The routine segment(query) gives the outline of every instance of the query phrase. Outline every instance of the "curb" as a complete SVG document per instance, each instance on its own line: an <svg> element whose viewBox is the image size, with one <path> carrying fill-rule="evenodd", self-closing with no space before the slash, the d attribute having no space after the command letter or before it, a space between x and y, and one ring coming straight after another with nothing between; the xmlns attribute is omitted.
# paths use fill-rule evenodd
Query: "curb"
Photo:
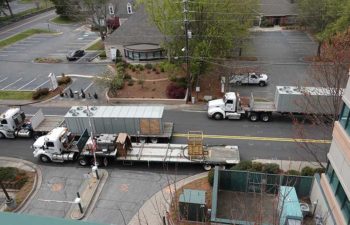
<svg viewBox="0 0 350 225"><path fill-rule="evenodd" d="M128 224L129 225L152 224L163 224L163 220L162 216L169 212L172 198L172 194L177 190L181 188L185 185L194 181L202 178L207 176L208 172L203 172L183 179L175 183L169 185L164 188L160 191L155 194L151 197L143 204L139 210L132 218Z"/></svg>
<svg viewBox="0 0 350 225"><path fill-rule="evenodd" d="M11 212L15 212L19 213L23 212L25 208L26 208L30 201L37 193L39 189L38 187L40 187L42 183L42 173L40 167L30 162L25 160L8 157L0 157L0 162L1 160L5 161L9 161L13 162L22 163L27 166L33 168L34 171L35 169L35 176L34 183L30 192L29 193L19 206L14 210Z"/></svg>
<svg viewBox="0 0 350 225"><path fill-rule="evenodd" d="M107 171L103 169L99 169L99 173L101 177L98 181L95 177L88 178L90 179L86 180L85 180L79 189L79 193L81 194L81 204L83 208L83 213L81 213L77 204L72 205L70 209L66 215L66 219L67 218L75 220L81 220L89 215L90 215L94 205L96 204L98 197L99 196L108 177L108 173ZM86 200L86 195L90 194L85 192L91 190L92 190L91 196L88 196ZM88 183L92 181L95 182L92 186Z"/></svg>

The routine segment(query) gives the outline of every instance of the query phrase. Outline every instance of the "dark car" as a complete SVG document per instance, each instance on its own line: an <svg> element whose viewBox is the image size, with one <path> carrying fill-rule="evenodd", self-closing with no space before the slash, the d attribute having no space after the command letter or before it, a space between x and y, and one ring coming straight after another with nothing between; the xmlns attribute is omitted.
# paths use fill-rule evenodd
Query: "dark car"
<svg viewBox="0 0 350 225"><path fill-rule="evenodd" d="M80 58L85 55L85 51L83 50L72 50L74 51L70 51L67 55L67 57L66 55L68 61L71 61L76 60Z"/></svg>

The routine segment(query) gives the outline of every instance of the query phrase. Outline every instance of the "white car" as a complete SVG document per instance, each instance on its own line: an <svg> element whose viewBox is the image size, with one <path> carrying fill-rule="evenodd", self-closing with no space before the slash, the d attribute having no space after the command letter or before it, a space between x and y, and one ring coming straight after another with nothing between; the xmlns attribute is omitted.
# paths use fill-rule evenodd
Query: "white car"
<svg viewBox="0 0 350 225"><path fill-rule="evenodd" d="M230 84L240 85L245 84L249 84L258 85L262 87L267 85L268 81L268 75L266 74L259 74L253 73L250 73L246 74L234 75L230 76L229 81Z"/></svg>

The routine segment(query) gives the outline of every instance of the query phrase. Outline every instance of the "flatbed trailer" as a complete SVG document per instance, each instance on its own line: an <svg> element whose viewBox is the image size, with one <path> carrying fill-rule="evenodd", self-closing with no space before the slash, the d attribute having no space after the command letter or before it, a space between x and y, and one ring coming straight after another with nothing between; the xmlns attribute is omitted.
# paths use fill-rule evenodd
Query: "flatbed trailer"
<svg viewBox="0 0 350 225"><path fill-rule="evenodd" d="M33 133L33 137L36 139L41 136L47 133L56 127L59 127L63 125L64 123L64 117L62 116L44 116L44 115L41 109L36 113L34 114L32 118L30 118L30 122L32 127Z"/></svg>

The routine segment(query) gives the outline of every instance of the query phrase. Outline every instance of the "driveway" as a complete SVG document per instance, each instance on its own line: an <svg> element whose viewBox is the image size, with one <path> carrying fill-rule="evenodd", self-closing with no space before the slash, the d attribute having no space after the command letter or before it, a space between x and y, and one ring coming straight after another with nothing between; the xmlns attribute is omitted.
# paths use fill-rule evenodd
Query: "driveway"
<svg viewBox="0 0 350 225"><path fill-rule="evenodd" d="M149 169L145 164L130 166L117 165L108 169L109 177L92 211L91 215L86 218L86 220L106 224L125 224L124 220L127 224L138 211L144 202L170 182L182 179L191 175L201 172L200 167L180 167L176 170L173 168L163 168L160 164L152 165ZM64 164L41 165L43 180L38 192L28 206L25 208L24 213L46 216L51 216L65 218L71 206L71 203L61 202L49 202L44 200L69 201L73 201L83 181L92 170L88 168L76 167L73 163Z"/></svg>
<svg viewBox="0 0 350 225"><path fill-rule="evenodd" d="M243 55L257 57L258 61L242 62L232 61L225 64L233 68L244 67L251 67L256 68L258 71L269 74L269 83L266 87L252 86L231 86L228 91L238 91L243 96L249 96L252 91L255 96L265 98L270 100L274 98L275 91L275 87L279 85L303 85L308 78L307 70L310 64L302 60L306 56L315 55L317 48L317 44L312 40L308 34L298 31L280 30L282 31L264 32L252 32L247 50L243 51Z"/></svg>

